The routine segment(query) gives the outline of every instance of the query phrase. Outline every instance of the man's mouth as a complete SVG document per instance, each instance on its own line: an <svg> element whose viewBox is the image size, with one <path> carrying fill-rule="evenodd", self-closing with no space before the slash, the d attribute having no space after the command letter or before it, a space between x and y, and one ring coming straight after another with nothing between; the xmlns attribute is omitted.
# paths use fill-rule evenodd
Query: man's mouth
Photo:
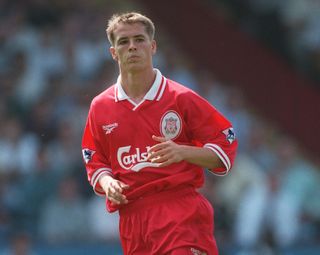
<svg viewBox="0 0 320 255"><path fill-rule="evenodd" d="M128 60L134 59L138 59L140 57L137 55L132 55L128 57Z"/></svg>

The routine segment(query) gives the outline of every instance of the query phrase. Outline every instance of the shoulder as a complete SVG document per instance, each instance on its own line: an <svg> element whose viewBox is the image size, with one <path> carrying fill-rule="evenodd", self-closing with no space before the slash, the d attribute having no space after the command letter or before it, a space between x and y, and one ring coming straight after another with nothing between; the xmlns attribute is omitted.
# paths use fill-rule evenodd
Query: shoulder
<svg viewBox="0 0 320 255"><path fill-rule="evenodd" d="M177 82L170 80L169 79L167 84L168 88L168 93L174 94L170 96L173 97L176 104L182 111L189 112L197 112L195 113L203 112L212 113L210 114L217 112L217 110L213 104L193 90Z"/></svg>
<svg viewBox="0 0 320 255"><path fill-rule="evenodd" d="M174 94L175 99L179 102L179 101L186 102L191 101L195 102L200 101L206 101L205 99L196 92L193 90L175 81L168 79L167 80L168 92Z"/></svg>
<svg viewBox="0 0 320 255"><path fill-rule="evenodd" d="M95 96L92 100L91 105L91 107L96 107L98 104L98 106L102 104L106 104L114 102L115 98L115 85L112 85L99 94Z"/></svg>
<svg viewBox="0 0 320 255"><path fill-rule="evenodd" d="M194 96L199 97L199 96L196 92L182 84L172 80L168 79L167 78L167 83L168 91L175 94L176 96L183 97L192 97Z"/></svg>

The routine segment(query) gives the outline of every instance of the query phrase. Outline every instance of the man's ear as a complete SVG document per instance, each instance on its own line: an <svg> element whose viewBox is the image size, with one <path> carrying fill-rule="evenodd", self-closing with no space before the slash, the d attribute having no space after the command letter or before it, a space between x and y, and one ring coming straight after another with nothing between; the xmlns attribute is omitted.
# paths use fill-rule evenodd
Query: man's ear
<svg viewBox="0 0 320 255"><path fill-rule="evenodd" d="M118 57L115 49L112 45L109 49L109 51L112 57L115 61L118 61Z"/></svg>
<svg viewBox="0 0 320 255"><path fill-rule="evenodd" d="M157 45L155 40L152 40L152 46L151 44L152 51L153 56L155 54L157 49Z"/></svg>

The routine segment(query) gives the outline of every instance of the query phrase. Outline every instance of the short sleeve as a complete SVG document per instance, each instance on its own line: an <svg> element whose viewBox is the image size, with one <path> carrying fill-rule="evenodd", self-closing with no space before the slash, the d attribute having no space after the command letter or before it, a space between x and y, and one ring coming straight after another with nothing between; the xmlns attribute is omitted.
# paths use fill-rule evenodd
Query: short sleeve
<svg viewBox="0 0 320 255"><path fill-rule="evenodd" d="M225 118L220 112L207 101L194 92L188 92L181 101L181 106L183 109L185 121L192 140L197 145L210 149L215 154L216 154L223 163L224 167L222 168L209 169L212 173L219 175L226 175L232 167L236 155L236 151L238 143L236 137L235 132L230 121Z"/></svg>
<svg viewBox="0 0 320 255"><path fill-rule="evenodd" d="M82 154L88 178L88 180L94 191L98 195L105 195L103 190L98 181L100 176L103 174L107 174L112 176L112 170L106 154L107 150L100 145L98 137L99 136L98 131L96 127L96 123L95 118L93 107L91 106L86 123L82 140Z"/></svg>

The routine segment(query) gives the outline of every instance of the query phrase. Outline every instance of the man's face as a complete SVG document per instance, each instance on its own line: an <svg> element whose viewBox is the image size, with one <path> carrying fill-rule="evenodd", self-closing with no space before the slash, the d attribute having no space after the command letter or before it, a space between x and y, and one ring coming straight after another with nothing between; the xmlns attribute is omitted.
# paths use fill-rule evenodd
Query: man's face
<svg viewBox="0 0 320 255"><path fill-rule="evenodd" d="M113 59L117 61L121 70L130 71L138 71L147 68L152 67L152 56L156 51L156 45L155 41L150 39L147 33L146 33L144 25L140 23L129 24L123 23L119 23L114 32L114 46L111 47L110 50Z"/></svg>

